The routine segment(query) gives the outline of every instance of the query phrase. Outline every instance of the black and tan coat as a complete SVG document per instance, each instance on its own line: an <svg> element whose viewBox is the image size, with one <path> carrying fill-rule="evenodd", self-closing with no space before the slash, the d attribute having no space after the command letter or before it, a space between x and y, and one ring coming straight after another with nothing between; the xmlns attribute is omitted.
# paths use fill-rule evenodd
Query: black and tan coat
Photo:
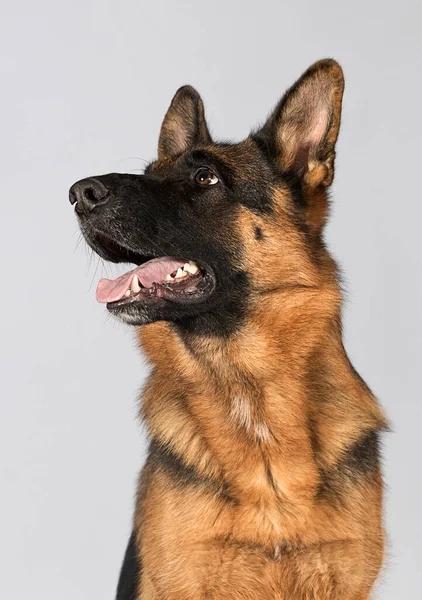
<svg viewBox="0 0 422 600"><path fill-rule="evenodd" d="M327 190L334 176L335 145L339 131L343 83L342 70L334 60L323 60L312 66L284 96L263 127L238 144L213 143L206 123L202 102L196 91L187 86L177 91L161 128L157 161L150 164L142 176L110 174L96 178L108 191L106 199L94 207L79 206L80 223L88 243L106 260L141 262L162 255L192 259L213 282L206 295L192 303L165 299L113 304L107 308L123 320L139 327L139 342L152 368L142 396L142 413L150 438L149 455L140 478L133 530L119 584L118 600L267 600L367 600L383 560L382 483L379 460L379 435L387 423L373 395L351 364L343 347L341 324L341 296L335 264L324 245L323 230L327 215Z"/></svg>

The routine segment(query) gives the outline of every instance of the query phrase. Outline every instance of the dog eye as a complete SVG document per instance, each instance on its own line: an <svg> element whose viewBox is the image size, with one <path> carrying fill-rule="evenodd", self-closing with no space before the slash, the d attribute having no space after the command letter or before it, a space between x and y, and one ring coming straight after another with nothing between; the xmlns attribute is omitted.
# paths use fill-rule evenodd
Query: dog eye
<svg viewBox="0 0 422 600"><path fill-rule="evenodd" d="M195 176L195 182L201 185L216 185L219 181L218 177L208 168L204 167L198 170Z"/></svg>

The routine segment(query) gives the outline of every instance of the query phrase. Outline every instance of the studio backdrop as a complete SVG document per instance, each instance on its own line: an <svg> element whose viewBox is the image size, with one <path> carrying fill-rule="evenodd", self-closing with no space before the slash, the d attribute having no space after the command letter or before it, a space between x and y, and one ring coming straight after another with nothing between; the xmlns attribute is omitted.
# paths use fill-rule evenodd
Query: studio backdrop
<svg viewBox="0 0 422 600"><path fill-rule="evenodd" d="M214 138L240 140L265 117L283 92L313 61L333 56L344 68L346 87L327 242L345 274L345 344L354 364L382 403L393 429L384 436L384 469L387 486L385 520L389 538L388 556L375 597L385 600L419 600L422 527L420 513L422 485L420 475L422 406L420 401L422 274L420 231L421 91L422 54L420 2L408 0L397 3L382 1L225 1L203 2L80 0L65 2L20 0L0 7L1 122L0 239L2 261L0 481L0 597L9 600L86 600L111 598L130 530L136 481L146 453L146 434L137 420L139 392L147 372L132 329L112 320L95 300L95 287L100 276L115 276L122 270L102 263L86 249L68 200L68 186L85 176L111 172L141 173L146 163L156 156L159 126L175 90L187 82L199 89Z"/></svg>

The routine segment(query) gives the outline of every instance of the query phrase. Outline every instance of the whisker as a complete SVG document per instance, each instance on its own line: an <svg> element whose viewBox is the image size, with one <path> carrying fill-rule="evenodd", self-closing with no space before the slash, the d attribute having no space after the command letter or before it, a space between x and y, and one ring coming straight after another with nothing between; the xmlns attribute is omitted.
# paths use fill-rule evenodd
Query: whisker
<svg viewBox="0 0 422 600"><path fill-rule="evenodd" d="M98 267L100 263L101 259L101 257L98 257L97 265L96 266L93 277L92 276L91 282L89 287L89 291L91 290L93 283L97 273Z"/></svg>
<svg viewBox="0 0 422 600"><path fill-rule="evenodd" d="M89 260L88 266L86 271L86 275L87 277L90 270L92 265L92 261L94 256L94 252L91 248L87 246L86 248L86 252L88 256Z"/></svg>
<svg viewBox="0 0 422 600"><path fill-rule="evenodd" d="M78 232L79 234L77 242L73 252L73 254L75 254L79 247L83 239L83 236L81 232Z"/></svg>
<svg viewBox="0 0 422 600"><path fill-rule="evenodd" d="M117 160L118 163L130 160L138 160L142 161L146 164L148 164L150 161L141 157L135 156L130 156L132 157L128 157L120 159Z"/></svg>

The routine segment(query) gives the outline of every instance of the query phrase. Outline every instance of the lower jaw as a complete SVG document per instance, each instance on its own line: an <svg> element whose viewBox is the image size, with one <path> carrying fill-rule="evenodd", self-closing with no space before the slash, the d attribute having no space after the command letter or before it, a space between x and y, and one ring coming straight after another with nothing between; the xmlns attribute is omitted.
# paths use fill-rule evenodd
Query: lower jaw
<svg viewBox="0 0 422 600"><path fill-rule="evenodd" d="M198 316L205 313L204 305L200 304L194 305L182 305L163 300L152 303L144 303L138 302L117 306L107 306L108 310L112 316L127 324L135 326L140 326L160 321L174 322L176 323L187 318Z"/></svg>
<svg viewBox="0 0 422 600"><path fill-rule="evenodd" d="M106 306L112 316L125 323L130 325L139 326L162 320L170 320L165 318L165 301L161 303L149 304L137 302L136 303L124 304L116 306L115 303Z"/></svg>

